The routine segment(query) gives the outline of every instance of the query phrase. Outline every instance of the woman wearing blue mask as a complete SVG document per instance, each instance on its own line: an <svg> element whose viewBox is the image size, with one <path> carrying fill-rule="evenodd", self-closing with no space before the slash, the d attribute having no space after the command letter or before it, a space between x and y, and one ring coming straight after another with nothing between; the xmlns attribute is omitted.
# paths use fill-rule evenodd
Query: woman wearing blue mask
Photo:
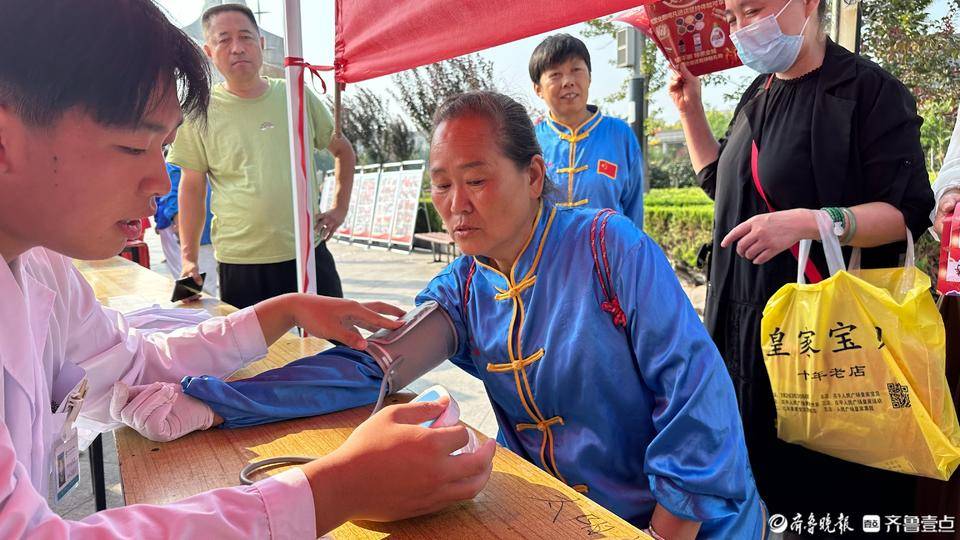
<svg viewBox="0 0 960 540"><path fill-rule="evenodd" d="M918 238L929 225L933 202L919 137L920 118L912 94L890 74L830 41L822 32L826 0L727 0L725 13L731 26L731 37L744 64L761 73L741 98L725 137L718 142L711 134L701 101L700 82L683 67L673 77L669 90L681 117L692 162L702 188L716 201L714 236L705 322L727 365L735 385L753 467L761 494L768 501L771 512L792 516L796 513L845 513L858 528L861 514L906 513L910 508L912 478L837 460L776 439L775 407L760 345L760 324L764 304L779 287L796 280L797 264L794 246L802 239L818 239L815 211L826 209L836 221L834 229L846 246L863 247L863 267L894 267L903 251L905 226ZM812 262L804 270L811 283L828 274L820 246L815 244Z"/></svg>

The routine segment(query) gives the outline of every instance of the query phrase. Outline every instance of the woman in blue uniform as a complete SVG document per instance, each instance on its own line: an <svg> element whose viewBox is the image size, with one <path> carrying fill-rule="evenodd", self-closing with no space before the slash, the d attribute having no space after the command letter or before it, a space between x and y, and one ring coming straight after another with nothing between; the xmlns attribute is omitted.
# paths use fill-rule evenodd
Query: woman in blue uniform
<svg viewBox="0 0 960 540"><path fill-rule="evenodd" d="M761 538L765 514L751 474L732 386L720 357L660 249L628 219L604 210L560 209L542 197L546 169L527 112L510 98L487 91L456 96L442 105L436 114L430 166L432 199L447 228L464 255L431 281L417 301L436 300L451 314L464 345L452 361L484 382L498 420L501 443L635 524L650 524L664 538L695 537L699 527L700 538Z"/></svg>
<svg viewBox="0 0 960 540"><path fill-rule="evenodd" d="M659 247L627 219L608 210L560 209L543 197L545 166L531 123L523 107L505 95L475 91L451 98L438 109L431 149L431 198L464 255L432 280L416 301L436 300L453 319L461 345L452 362L483 381L497 416L502 444L619 515L666 538L763 538L767 519L752 476L732 385L719 355ZM228 383L203 377L183 382L186 394L204 400L230 425L240 425L230 416L244 416L244 423L327 412L333 400L346 407L348 394L374 400L379 368L364 354L337 348L274 371L260 380ZM305 396L328 396L326 409L307 410ZM327 395L327 384L338 387Z"/></svg>

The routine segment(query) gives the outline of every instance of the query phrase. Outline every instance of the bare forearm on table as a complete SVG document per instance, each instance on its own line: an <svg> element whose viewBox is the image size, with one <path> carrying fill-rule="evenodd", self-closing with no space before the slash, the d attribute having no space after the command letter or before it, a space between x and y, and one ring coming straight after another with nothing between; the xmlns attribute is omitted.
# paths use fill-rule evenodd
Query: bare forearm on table
<svg viewBox="0 0 960 540"><path fill-rule="evenodd" d="M197 262L200 243L206 215L206 180L205 173L183 168L179 189L178 200L179 211L178 218L181 246L181 256L184 261Z"/></svg>
<svg viewBox="0 0 960 540"><path fill-rule="evenodd" d="M303 468L308 480L313 496L316 513L316 528L317 534L323 534L334 529L349 519L350 513L346 507L344 498L336 493L347 486L341 477L345 465L336 453L307 463Z"/></svg>
<svg viewBox="0 0 960 540"><path fill-rule="evenodd" d="M672 540L695 540L701 526L700 522L685 520L676 516L658 504L651 519L651 526L656 533L664 538Z"/></svg>
<svg viewBox="0 0 960 540"><path fill-rule="evenodd" d="M262 330L265 342L268 346L272 344L284 334L296 325L296 317L299 297L295 294L285 294L257 303L254 308Z"/></svg>

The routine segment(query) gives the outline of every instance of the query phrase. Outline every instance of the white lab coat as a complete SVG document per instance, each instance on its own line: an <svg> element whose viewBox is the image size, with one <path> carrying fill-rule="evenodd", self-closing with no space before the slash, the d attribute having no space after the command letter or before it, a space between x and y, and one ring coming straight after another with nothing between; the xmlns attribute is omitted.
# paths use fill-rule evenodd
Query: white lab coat
<svg viewBox="0 0 960 540"><path fill-rule="evenodd" d="M960 114L958 114L957 122L951 137L943 163L937 179L932 188L935 194L936 200L936 205L931 215L931 221L933 221L942 196L949 189L956 189L960 188ZM939 236L931 229L933 236L939 240Z"/></svg>
<svg viewBox="0 0 960 540"><path fill-rule="evenodd" d="M316 538L312 494L303 472L296 468L251 486L219 489L164 506L137 505L100 512L78 522L66 522L50 510L46 502L52 446L66 418L50 409L69 392L84 369L89 385L79 424L89 428L110 428L108 407L113 383L120 379L131 386L156 381L178 381L187 374L225 375L266 354L266 346L254 311L248 308L224 318L213 318L193 328L144 336L129 328L121 314L103 307L70 259L40 247L27 251L8 266L0 254L0 369L0 436L0 538L100 538L111 537L150 538L235 537L258 538Z"/></svg>

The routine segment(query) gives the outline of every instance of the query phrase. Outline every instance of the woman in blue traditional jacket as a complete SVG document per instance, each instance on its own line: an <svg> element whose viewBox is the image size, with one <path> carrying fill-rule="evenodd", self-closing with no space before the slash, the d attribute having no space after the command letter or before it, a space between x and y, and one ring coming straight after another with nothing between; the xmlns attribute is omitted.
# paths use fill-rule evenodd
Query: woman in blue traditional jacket
<svg viewBox="0 0 960 540"><path fill-rule="evenodd" d="M417 296L417 304L434 299L453 319L461 345L452 362L483 381L498 419L500 443L634 524L651 527L654 538L765 538L766 513L752 476L732 384L719 355L659 247L627 219L608 210L560 209L543 197L545 166L531 123L523 107L506 96L489 92L471 92L448 99L437 111L431 149L431 195L438 212L464 255L452 263ZM374 401L381 372L365 353L336 348L247 381L227 383L211 378L187 378L182 385L186 394L206 402L230 427L317 413Z"/></svg>

